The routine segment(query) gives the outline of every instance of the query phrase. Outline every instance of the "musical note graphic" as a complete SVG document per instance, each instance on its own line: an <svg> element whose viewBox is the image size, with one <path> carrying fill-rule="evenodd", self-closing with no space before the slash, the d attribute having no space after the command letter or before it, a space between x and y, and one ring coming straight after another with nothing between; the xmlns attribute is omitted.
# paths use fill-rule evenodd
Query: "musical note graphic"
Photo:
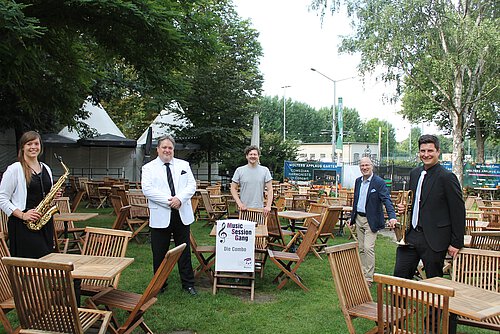
<svg viewBox="0 0 500 334"><path fill-rule="evenodd" d="M226 236L227 238L227 234L228 233L224 232L224 230L226 226L225 222L223 222L221 228L218 232L218 236L221 238L220 241L222 243L226 242L225 241Z"/></svg>

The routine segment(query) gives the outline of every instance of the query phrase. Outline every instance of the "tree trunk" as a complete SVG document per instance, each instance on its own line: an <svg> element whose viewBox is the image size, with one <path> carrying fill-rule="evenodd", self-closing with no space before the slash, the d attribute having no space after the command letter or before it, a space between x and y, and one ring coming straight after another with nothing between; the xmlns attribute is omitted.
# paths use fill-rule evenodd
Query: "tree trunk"
<svg viewBox="0 0 500 334"><path fill-rule="evenodd" d="M485 160L485 155L484 146L486 138L483 134L482 134L480 121L479 121L476 116L474 120L475 124L475 134L477 150L476 157L476 162L482 164L483 164Z"/></svg>

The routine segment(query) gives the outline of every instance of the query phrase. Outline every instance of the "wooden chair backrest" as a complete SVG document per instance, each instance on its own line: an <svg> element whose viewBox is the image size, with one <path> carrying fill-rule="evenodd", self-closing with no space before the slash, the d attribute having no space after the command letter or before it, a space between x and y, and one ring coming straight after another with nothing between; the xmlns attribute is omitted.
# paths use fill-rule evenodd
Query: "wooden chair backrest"
<svg viewBox="0 0 500 334"><path fill-rule="evenodd" d="M340 305L344 314L347 314L349 310L358 305L373 301L364 275L362 269L361 262L358 251L358 242L352 242L333 246L325 248L325 253L327 254Z"/></svg>
<svg viewBox="0 0 500 334"><path fill-rule="evenodd" d="M148 207L140 206L134 206L134 204L139 204L144 205L148 204L148 202L146 197L142 192L130 192L130 190L127 194L127 198L129 205L131 205L130 213L130 217L133 218L139 217L140 218L149 217L149 209Z"/></svg>
<svg viewBox="0 0 500 334"><path fill-rule="evenodd" d="M118 195L113 195L113 194L109 196L115 215L118 216L120 212L120 210L124 205L122 201L122 198Z"/></svg>
<svg viewBox="0 0 500 334"><path fill-rule="evenodd" d="M1 303L13 297L6 266L0 260L0 303ZM6 243L4 234L0 231L0 259L6 257L10 257L10 253L8 247Z"/></svg>
<svg viewBox="0 0 500 334"><path fill-rule="evenodd" d="M472 231L471 234L471 242L470 247L473 248L488 250L500 251L500 231Z"/></svg>
<svg viewBox="0 0 500 334"><path fill-rule="evenodd" d="M113 221L112 229L117 230L124 230L126 223L127 218L130 216L130 211L131 207L129 204L128 206L124 206L120 208L119 212L116 217L114 223Z"/></svg>
<svg viewBox="0 0 500 334"><path fill-rule="evenodd" d="M197 211L199 202L199 197L197 196L192 196L191 198L191 202L193 214Z"/></svg>
<svg viewBox="0 0 500 334"><path fill-rule="evenodd" d="M311 247L316 241L318 237L319 223L317 220L313 219L309 224L306 231L304 237L303 235L302 241L296 250L296 253L300 259L298 263L303 261L307 255Z"/></svg>
<svg viewBox="0 0 500 334"><path fill-rule="evenodd" d="M138 318L142 316L144 306L154 299L158 294L172 271L185 248L186 244L184 243L168 251L156 272L135 307L130 313L127 319L122 327L128 328L131 325L136 322Z"/></svg>
<svg viewBox="0 0 500 334"><path fill-rule="evenodd" d="M338 223L343 208L339 206L335 207L328 207L326 208L321 221L319 229L319 235L326 234L333 234Z"/></svg>
<svg viewBox="0 0 500 334"><path fill-rule="evenodd" d="M60 213L71 213L71 210L69 197L61 197L54 199L54 203L57 207ZM54 227L56 231L62 231L65 229L64 222L62 221L58 221L54 220ZM74 222L72 221L67 221L66 223L68 228L74 228Z"/></svg>
<svg viewBox="0 0 500 334"><path fill-rule="evenodd" d="M467 248L462 248L453 260L452 280L484 289L497 292L500 292L499 276L500 264L500 252L495 251Z"/></svg>
<svg viewBox="0 0 500 334"><path fill-rule="evenodd" d="M214 212L215 211L212 205L208 191L204 190L200 190L201 197L203 204L204 209L210 214Z"/></svg>
<svg viewBox="0 0 500 334"><path fill-rule="evenodd" d="M267 225L268 216L266 217L262 208L250 208L246 210L241 210L239 213L239 219L244 220L256 222L257 225ZM255 248L263 250L267 248L267 237L255 237Z"/></svg>
<svg viewBox="0 0 500 334"><path fill-rule="evenodd" d="M0 232L4 233L4 238L7 239L8 237L8 226L7 221L8 223L8 217L6 213L1 210L0 211Z"/></svg>
<svg viewBox="0 0 500 334"><path fill-rule="evenodd" d="M292 210L297 211L307 211L308 209L309 204L308 199L309 201L309 197L306 193L305 195L301 194L294 194L292 197Z"/></svg>
<svg viewBox="0 0 500 334"><path fill-rule="evenodd" d="M384 333L391 334L395 333L416 334L423 334L429 332L442 334L448 333L449 321L449 298L454 296L454 289L449 287L440 286L420 281L415 281L387 275L375 274L374 280L377 284L377 299L378 333ZM439 328L438 332L432 331ZM398 319L394 320L396 314Z"/></svg>
<svg viewBox="0 0 500 334"><path fill-rule="evenodd" d="M117 188L116 190L116 194L121 197L122 203L124 205L129 205L128 199L127 197L127 193L125 189Z"/></svg>
<svg viewBox="0 0 500 334"><path fill-rule="evenodd" d="M478 220L478 218L476 217L466 217L466 221L465 232L466 235L470 235L472 231L477 231L476 223Z"/></svg>
<svg viewBox="0 0 500 334"><path fill-rule="evenodd" d="M221 187L219 186L209 186L205 188L209 193L209 195L221 195Z"/></svg>
<svg viewBox="0 0 500 334"><path fill-rule="evenodd" d="M279 212L280 211L284 211L286 203L285 197L281 196L277 197L276 197L275 201L275 205Z"/></svg>
<svg viewBox="0 0 500 334"><path fill-rule="evenodd" d="M110 257L123 257L125 256L129 241L133 232L120 230L91 227L85 227L85 236L82 255L109 256Z"/></svg>
<svg viewBox="0 0 500 334"><path fill-rule="evenodd" d="M82 255L107 256L110 257L125 257L129 241L132 236L132 232L121 230L90 227L85 227L85 236ZM118 285L120 275L117 275L112 281L104 280L94 280L86 279L82 280L82 285L99 286L105 287L111 285L116 288Z"/></svg>
<svg viewBox="0 0 500 334"><path fill-rule="evenodd" d="M80 321L71 272L74 264L23 258L7 257L1 260L7 267L15 302L18 317L22 329L39 330L44 332L71 333L83 333L82 325Z"/></svg>
<svg viewBox="0 0 500 334"><path fill-rule="evenodd" d="M267 218L264 214L264 212L262 208L250 208L246 210L241 210L239 213L239 219L243 220L252 221L257 223L257 225L267 225Z"/></svg>
<svg viewBox="0 0 500 334"><path fill-rule="evenodd" d="M283 233L279 222L278 211L279 209L273 206L267 218L267 225L268 233L270 237L272 236L277 238L282 241L284 241L283 237Z"/></svg>

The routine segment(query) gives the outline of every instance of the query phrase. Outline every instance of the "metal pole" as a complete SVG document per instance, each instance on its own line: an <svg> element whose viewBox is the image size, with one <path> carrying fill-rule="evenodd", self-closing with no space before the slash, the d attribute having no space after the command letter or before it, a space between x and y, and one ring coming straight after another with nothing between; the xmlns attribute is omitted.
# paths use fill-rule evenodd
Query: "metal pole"
<svg viewBox="0 0 500 334"><path fill-rule="evenodd" d="M332 115L332 162L336 162L336 129L335 122L336 116L335 118L336 110L336 82L338 81L333 80L334 86L334 101Z"/></svg>
<svg viewBox="0 0 500 334"><path fill-rule="evenodd" d="M332 162L336 162L336 130L335 123L336 115L335 117L336 111L336 83L342 81L355 78L355 76L341 79L337 80L335 80L331 78L314 68L311 68L312 71L316 72L324 77L330 81L333 82L334 86L334 101L332 113Z"/></svg>

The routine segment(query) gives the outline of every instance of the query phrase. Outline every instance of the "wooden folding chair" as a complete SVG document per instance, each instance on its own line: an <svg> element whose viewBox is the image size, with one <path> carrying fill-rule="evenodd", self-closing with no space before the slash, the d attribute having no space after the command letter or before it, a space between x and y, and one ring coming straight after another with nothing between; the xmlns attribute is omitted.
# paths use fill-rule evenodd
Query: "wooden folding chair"
<svg viewBox="0 0 500 334"><path fill-rule="evenodd" d="M306 194L294 194L292 197L292 210L297 211L308 211L309 205L309 196Z"/></svg>
<svg viewBox="0 0 500 334"><path fill-rule="evenodd" d="M89 255L115 257L125 257L129 241L132 235L133 234L129 231L91 227L85 227L85 236L82 254L85 255ZM92 295L110 286L117 288L120 276L119 274L112 280L84 279L81 283L81 293L85 295Z"/></svg>
<svg viewBox="0 0 500 334"><path fill-rule="evenodd" d="M74 264L42 260L11 257L5 257L1 260L7 268L22 333L83 333L95 326L99 326L99 334L105 334L111 317L111 312L107 311L78 308L71 273Z"/></svg>
<svg viewBox="0 0 500 334"><path fill-rule="evenodd" d="M383 334L403 333L408 334L422 334L426 333L447 334L449 326L449 298L454 296L454 289L420 281L415 281L386 275L374 274L374 280L377 284L377 311L378 333Z"/></svg>
<svg viewBox="0 0 500 334"><path fill-rule="evenodd" d="M320 253L324 253L324 250L329 240L334 238L334 234L336 226L339 222L339 218L342 211L342 207L327 207L322 217L319 227L318 236L315 242L311 247L311 251L320 259L322 259Z"/></svg>
<svg viewBox="0 0 500 334"><path fill-rule="evenodd" d="M13 329L5 313L7 313L15 308L14 300L6 266L0 260L0 320L4 328L7 333L13 333ZM10 253L7 245L4 238L6 236L0 231L0 259L3 259L5 257L10 257Z"/></svg>
<svg viewBox="0 0 500 334"><path fill-rule="evenodd" d="M260 273L261 279L264 275L264 269L267 257L267 237L255 237L255 271ZM267 218L264 214L263 209L259 208L248 208L250 209L239 211L239 219L254 222L258 225L267 225Z"/></svg>
<svg viewBox="0 0 500 334"><path fill-rule="evenodd" d="M8 223L7 225L8 220L8 216L1 210L0 211L0 232L2 232L4 236L4 239L7 240L8 238Z"/></svg>
<svg viewBox="0 0 500 334"><path fill-rule="evenodd" d="M199 264L194 270L195 278L198 278L202 273L206 273L212 284L214 279L214 272L212 268L215 263L215 255L216 247L212 245L202 246L198 245L196 240L192 232L190 232L190 240L191 248L192 252L198 260Z"/></svg>
<svg viewBox="0 0 500 334"><path fill-rule="evenodd" d="M145 313L157 300L157 296L176 264L187 244L184 243L168 251L158 269L145 290L143 294L139 294L110 287L88 299L88 303L96 307L96 305L104 305L107 310L123 310L129 313L122 325L119 325L115 316L113 316L113 321L114 327L110 325L109 329L114 333L132 333L139 325L145 333L154 333L146 324L143 317Z"/></svg>
<svg viewBox="0 0 500 334"><path fill-rule="evenodd" d="M453 268L451 278L454 281L470 285L487 290L496 292L500 292L500 280L499 276L500 270L500 252L496 251L467 248L462 248L453 260ZM483 328L500 331L500 316L496 316L482 321L477 321L459 316L458 323L470 326Z"/></svg>
<svg viewBox="0 0 500 334"><path fill-rule="evenodd" d="M99 183L90 181L84 182L85 186L86 192L88 199L88 203L86 207L86 208L90 207L94 207L98 209L104 206L105 203L107 199L107 196L100 191L99 188Z"/></svg>
<svg viewBox="0 0 500 334"><path fill-rule="evenodd" d="M215 225L216 221L220 219L226 215L227 211L225 210L218 210L214 208L210 199L209 194L206 190L201 190L200 193L203 204L203 206L205 210L207 215L206 217L207 223L206 225L210 225L211 226Z"/></svg>
<svg viewBox="0 0 500 334"><path fill-rule="evenodd" d="M280 210L273 206L267 218L268 238L268 245L267 243L268 248L275 249L283 250L286 246L285 237L293 237L294 233L288 230L283 229L280 223L279 224L278 210Z"/></svg>
<svg viewBox="0 0 500 334"><path fill-rule="evenodd" d="M377 321L377 304L373 300L362 270L361 262L358 251L358 242L351 242L349 243L327 247L324 252L327 254L339 302L347 327L349 334L356 334L352 320L357 317L368 319L373 321ZM379 329L375 327L368 333L376 333Z"/></svg>
<svg viewBox="0 0 500 334"><path fill-rule="evenodd" d="M121 229L128 230L132 232L132 239L133 239L140 243L147 239L147 231L143 231L149 224L149 220L141 218L132 218L131 213L134 205L124 205L121 196L117 195L109 195L115 213L117 217L113 226L114 229ZM126 214L122 212L127 210ZM143 236L144 238L140 237Z"/></svg>
<svg viewBox="0 0 500 334"><path fill-rule="evenodd" d="M471 243L470 247L473 248L488 250L500 251L500 231L471 231Z"/></svg>
<svg viewBox="0 0 500 334"><path fill-rule="evenodd" d="M308 253L311 246L316 241L319 224L314 218L310 223L301 243L295 253L284 251L277 251L268 249L268 253L270 260L282 271L275 277L274 282L279 282L277 289L282 289L289 279L290 279L302 288L303 290L308 291L308 289L302 282L302 278L296 273ZM295 243L295 239L298 234L297 233L287 245L291 245Z"/></svg>
<svg viewBox="0 0 500 334"><path fill-rule="evenodd" d="M64 253L69 252L81 253L83 241L82 237L85 230L85 228L76 228L73 221L62 222L54 220L54 229L57 236L57 242L56 246L59 250L60 241L64 241L66 244L64 247ZM55 199L54 198L54 203L57 207L60 213L72 213L69 201L69 197L60 197Z"/></svg>

